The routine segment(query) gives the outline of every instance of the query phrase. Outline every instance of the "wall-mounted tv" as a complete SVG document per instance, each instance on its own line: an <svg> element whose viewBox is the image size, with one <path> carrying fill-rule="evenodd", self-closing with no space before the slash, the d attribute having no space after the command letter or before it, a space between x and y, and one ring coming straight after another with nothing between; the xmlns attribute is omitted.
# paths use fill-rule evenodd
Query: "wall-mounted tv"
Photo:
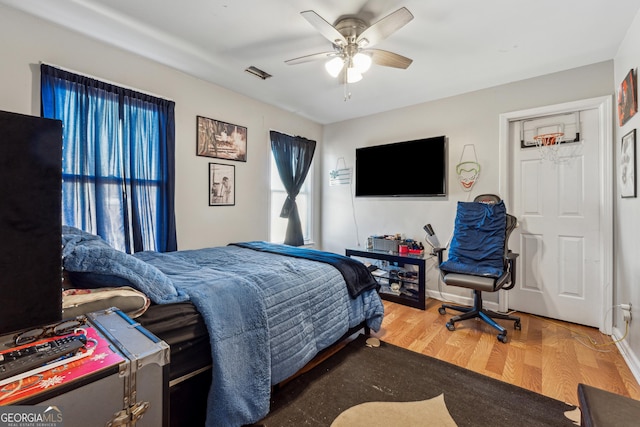
<svg viewBox="0 0 640 427"><path fill-rule="evenodd" d="M355 196L360 197L437 197L446 196L447 167L447 138L443 136L434 137L374 146L356 148L355 177Z"/></svg>

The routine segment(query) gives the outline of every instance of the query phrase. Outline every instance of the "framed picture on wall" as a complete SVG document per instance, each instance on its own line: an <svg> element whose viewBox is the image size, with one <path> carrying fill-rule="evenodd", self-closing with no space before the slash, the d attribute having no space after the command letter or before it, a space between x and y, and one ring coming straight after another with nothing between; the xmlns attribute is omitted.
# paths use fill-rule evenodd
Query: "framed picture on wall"
<svg viewBox="0 0 640 427"><path fill-rule="evenodd" d="M622 137L621 147L620 166L619 164L620 176L620 187L621 197L626 198L631 198L636 197L636 176L635 172L636 166L636 130L634 129Z"/></svg>
<svg viewBox="0 0 640 427"><path fill-rule="evenodd" d="M231 206L235 205L235 166L231 165L215 163L209 163L209 206Z"/></svg>
<svg viewBox="0 0 640 427"><path fill-rule="evenodd" d="M637 103L637 82L635 70L631 69L621 84L618 93L618 111L619 125L622 126L636 113L638 108Z"/></svg>
<svg viewBox="0 0 640 427"><path fill-rule="evenodd" d="M197 116L197 155L228 160L247 162L247 128L242 126L227 123L204 117Z"/></svg>

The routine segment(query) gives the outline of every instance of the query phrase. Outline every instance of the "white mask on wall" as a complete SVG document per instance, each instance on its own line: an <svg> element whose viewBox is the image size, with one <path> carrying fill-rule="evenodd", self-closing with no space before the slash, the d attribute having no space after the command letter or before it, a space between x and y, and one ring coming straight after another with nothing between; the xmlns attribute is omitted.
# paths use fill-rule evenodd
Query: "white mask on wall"
<svg viewBox="0 0 640 427"><path fill-rule="evenodd" d="M477 161L474 144L468 144L464 146L460 161L456 166L456 172L458 176L458 179L463 191L468 192L473 188L480 174L480 165Z"/></svg>

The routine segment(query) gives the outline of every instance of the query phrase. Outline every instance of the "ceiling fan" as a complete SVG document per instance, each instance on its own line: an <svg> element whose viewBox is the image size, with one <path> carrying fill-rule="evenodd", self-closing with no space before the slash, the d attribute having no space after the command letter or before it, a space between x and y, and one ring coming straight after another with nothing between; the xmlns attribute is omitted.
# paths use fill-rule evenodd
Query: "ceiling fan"
<svg viewBox="0 0 640 427"><path fill-rule="evenodd" d="M354 83L362 79L362 74L368 70L372 62L378 65L396 68L405 69L412 63L412 59L403 56L392 52L371 48L404 26L414 18L407 8L403 7L368 26L365 21L356 17L350 17L339 19L333 26L315 12L311 10L301 12L302 16L333 44L334 51L323 52L304 56L284 61L288 64L292 65L325 59L330 60L324 65L331 76L340 78L341 84Z"/></svg>

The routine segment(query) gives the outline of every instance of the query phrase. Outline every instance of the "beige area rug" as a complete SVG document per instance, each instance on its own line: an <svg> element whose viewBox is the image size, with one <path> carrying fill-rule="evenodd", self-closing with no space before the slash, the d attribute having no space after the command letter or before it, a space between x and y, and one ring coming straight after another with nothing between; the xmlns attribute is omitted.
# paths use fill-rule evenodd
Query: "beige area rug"
<svg viewBox="0 0 640 427"><path fill-rule="evenodd" d="M348 409L338 416L331 425L331 427L421 427L427 425L442 427L458 427L447 409L443 393L433 399L413 402L367 402ZM565 417L572 421L576 426L580 425L581 414L580 408L565 412Z"/></svg>
<svg viewBox="0 0 640 427"><path fill-rule="evenodd" d="M458 427L447 410L443 394L432 399L413 402L367 402L348 409L337 417L330 427L369 427L380 426L413 427L424 426L427 421L429 425L444 427Z"/></svg>

